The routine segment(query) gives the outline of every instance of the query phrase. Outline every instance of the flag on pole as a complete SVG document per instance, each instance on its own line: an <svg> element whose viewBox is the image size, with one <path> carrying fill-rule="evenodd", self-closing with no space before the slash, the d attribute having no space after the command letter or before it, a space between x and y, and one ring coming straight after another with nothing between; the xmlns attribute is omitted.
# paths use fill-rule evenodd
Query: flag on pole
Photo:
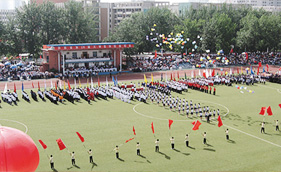
<svg viewBox="0 0 281 172"><path fill-rule="evenodd" d="M246 53L246 60L248 60L248 53L246 51L245 55Z"/></svg>
<svg viewBox="0 0 281 172"><path fill-rule="evenodd" d="M47 148L46 144L43 144L45 143L41 140L39 140L39 142L42 146L44 150L45 149Z"/></svg>
<svg viewBox="0 0 281 172"><path fill-rule="evenodd" d="M259 63L259 67L262 67L262 65L260 61Z"/></svg>
<svg viewBox="0 0 281 172"><path fill-rule="evenodd" d="M172 72L171 75L171 80L173 80L172 76Z"/></svg>
<svg viewBox="0 0 281 172"><path fill-rule="evenodd" d="M66 90L66 84L64 80L64 90Z"/></svg>
<svg viewBox="0 0 281 172"><path fill-rule="evenodd" d="M154 57L157 58L157 50L155 50L155 54Z"/></svg>
<svg viewBox="0 0 281 172"><path fill-rule="evenodd" d="M257 70L257 75L259 75L259 66Z"/></svg>
<svg viewBox="0 0 281 172"><path fill-rule="evenodd" d="M151 126L151 128L154 135L154 126L152 121Z"/></svg>
<svg viewBox="0 0 281 172"><path fill-rule="evenodd" d="M58 145L60 150L62 150L66 148L66 147L62 140L60 138L56 140L56 141Z"/></svg>
<svg viewBox="0 0 281 172"><path fill-rule="evenodd" d="M135 129L133 125L133 132L135 136L136 134Z"/></svg>
<svg viewBox="0 0 281 172"><path fill-rule="evenodd" d="M59 86L61 90L62 88L62 83L60 79L59 81Z"/></svg>
<svg viewBox="0 0 281 172"><path fill-rule="evenodd" d="M55 82L55 88L57 91L57 82Z"/></svg>
<svg viewBox="0 0 281 172"><path fill-rule="evenodd" d="M161 81L163 81L163 73L161 73Z"/></svg>
<svg viewBox="0 0 281 172"><path fill-rule="evenodd" d="M194 71L192 69L191 74L191 78L194 78Z"/></svg>
<svg viewBox="0 0 281 172"><path fill-rule="evenodd" d="M179 81L180 76L179 78L179 71L177 71L177 76Z"/></svg>
<svg viewBox="0 0 281 172"><path fill-rule="evenodd" d="M216 76L215 75L215 70L213 69L212 73L212 77Z"/></svg>
<svg viewBox="0 0 281 172"><path fill-rule="evenodd" d="M147 85L147 79L145 73L144 76L144 81Z"/></svg>
<svg viewBox="0 0 281 172"><path fill-rule="evenodd" d="M91 88L93 88L93 81L91 76ZM114 79L114 78L113 77L113 79Z"/></svg>
<svg viewBox="0 0 281 172"><path fill-rule="evenodd" d="M84 142L84 139L79 132L76 132L76 133L81 141L82 142Z"/></svg>
<svg viewBox="0 0 281 172"><path fill-rule="evenodd" d="M81 85L80 77L79 79L79 88L83 87Z"/></svg>
<svg viewBox="0 0 281 172"><path fill-rule="evenodd" d="M268 116L272 116L273 115L270 105L267 109L267 112Z"/></svg>
<svg viewBox="0 0 281 172"><path fill-rule="evenodd" d="M115 79L116 85L118 85L118 79L116 75L116 81Z"/></svg>
<svg viewBox="0 0 281 172"><path fill-rule="evenodd" d="M173 122L173 120L169 119L169 129L171 129L171 126Z"/></svg>
<svg viewBox="0 0 281 172"><path fill-rule="evenodd" d="M32 80L32 88L34 88L34 85Z"/></svg>
<svg viewBox="0 0 281 172"><path fill-rule="evenodd" d="M221 127L223 125L220 115L218 117L218 127Z"/></svg>
<svg viewBox="0 0 281 172"><path fill-rule="evenodd" d="M232 75L232 68L230 68L230 75Z"/></svg>
<svg viewBox="0 0 281 172"><path fill-rule="evenodd" d="M270 65L266 64L267 72L269 71L269 66Z"/></svg>
<svg viewBox="0 0 281 172"><path fill-rule="evenodd" d="M7 83L5 83L5 85L3 93L5 94L7 91Z"/></svg>
<svg viewBox="0 0 281 172"><path fill-rule="evenodd" d="M69 81L70 80L67 80L68 84L69 91L70 89L71 91L71 87Z"/></svg>
<svg viewBox="0 0 281 172"><path fill-rule="evenodd" d="M206 73L207 72L203 71L203 77L207 78L206 77Z"/></svg>
<svg viewBox="0 0 281 172"><path fill-rule="evenodd" d="M38 90L40 90L40 84L38 80Z"/></svg>
<svg viewBox="0 0 281 172"><path fill-rule="evenodd" d="M106 78L106 86L108 89L108 84L107 75Z"/></svg>
<svg viewBox="0 0 281 172"><path fill-rule="evenodd" d="M243 70L241 65L241 74L243 74Z"/></svg>
<svg viewBox="0 0 281 172"><path fill-rule="evenodd" d="M239 74L239 69L237 67L237 74Z"/></svg>
<svg viewBox="0 0 281 172"><path fill-rule="evenodd" d="M151 80L152 84L154 80L153 78L153 74L151 72Z"/></svg>
<svg viewBox="0 0 281 172"><path fill-rule="evenodd" d="M281 108L281 104L279 104L280 109Z"/></svg>
<svg viewBox="0 0 281 172"><path fill-rule="evenodd" d="M14 91L16 94L16 86L14 82Z"/></svg>
<svg viewBox="0 0 281 172"><path fill-rule="evenodd" d="M22 82L22 91L24 91L24 84Z"/></svg>
<svg viewBox="0 0 281 172"><path fill-rule="evenodd" d="M100 80L98 75L98 85L100 88Z"/></svg>
<svg viewBox="0 0 281 172"><path fill-rule="evenodd" d="M266 107L262 107L260 113L258 114L263 115L265 114Z"/></svg>
<svg viewBox="0 0 281 172"><path fill-rule="evenodd" d="M51 89L53 89L53 84L51 79Z"/></svg>
<svg viewBox="0 0 281 172"><path fill-rule="evenodd" d="M187 79L187 76L185 72L185 79Z"/></svg>
<svg viewBox="0 0 281 172"><path fill-rule="evenodd" d="M200 121L197 120L192 129L193 130L198 130L200 125L201 125Z"/></svg>
<svg viewBox="0 0 281 172"><path fill-rule="evenodd" d="M74 78L74 87L76 90L77 87L76 78Z"/></svg>
<svg viewBox="0 0 281 172"><path fill-rule="evenodd" d="M230 54L234 53L233 52L233 47L230 51Z"/></svg>
<svg viewBox="0 0 281 172"><path fill-rule="evenodd" d="M46 81L44 79L44 89L46 92Z"/></svg>
<svg viewBox="0 0 281 172"><path fill-rule="evenodd" d="M134 139L135 138L133 138L126 140L125 143L126 143Z"/></svg>
<svg viewBox="0 0 281 172"><path fill-rule="evenodd" d="M199 76L202 77L200 68L199 71Z"/></svg>

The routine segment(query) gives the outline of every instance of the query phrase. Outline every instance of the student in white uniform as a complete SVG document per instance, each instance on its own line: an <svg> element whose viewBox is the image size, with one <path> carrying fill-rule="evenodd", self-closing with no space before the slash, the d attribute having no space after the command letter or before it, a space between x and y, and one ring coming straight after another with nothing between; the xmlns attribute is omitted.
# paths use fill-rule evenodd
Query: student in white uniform
<svg viewBox="0 0 281 172"><path fill-rule="evenodd" d="M94 163L93 162L92 150L90 148L89 151L88 151L90 163Z"/></svg>
<svg viewBox="0 0 281 172"><path fill-rule="evenodd" d="M116 148L115 146L114 150L116 154L116 158L119 159L119 148L116 144Z"/></svg>
<svg viewBox="0 0 281 172"><path fill-rule="evenodd" d="M51 154L50 157L49 157L51 169L54 170L54 165L53 156Z"/></svg>
<svg viewBox="0 0 281 172"><path fill-rule="evenodd" d="M265 133L265 122L262 122L261 125L261 133Z"/></svg>
<svg viewBox="0 0 281 172"><path fill-rule="evenodd" d="M188 134L186 134L185 139L186 146L189 147L189 138Z"/></svg>
<svg viewBox="0 0 281 172"><path fill-rule="evenodd" d="M174 140L175 142L174 137L171 137L170 142L171 140L171 148L174 149Z"/></svg>
<svg viewBox="0 0 281 172"><path fill-rule="evenodd" d="M155 142L155 152L159 152L159 140L158 138Z"/></svg>
<svg viewBox="0 0 281 172"><path fill-rule="evenodd" d="M279 131L279 127L278 120L276 120L276 131Z"/></svg>
<svg viewBox="0 0 281 172"><path fill-rule="evenodd" d="M225 132L226 134L226 139L229 140L229 130L227 128Z"/></svg>
<svg viewBox="0 0 281 172"><path fill-rule="evenodd" d="M208 143L206 141L206 132L204 132L203 135L203 144L204 144Z"/></svg>
<svg viewBox="0 0 281 172"><path fill-rule="evenodd" d="M136 145L137 155L140 155L140 145L138 141Z"/></svg>
<svg viewBox="0 0 281 172"><path fill-rule="evenodd" d="M71 157L72 165L75 165L75 153L73 151L71 154L70 152Z"/></svg>

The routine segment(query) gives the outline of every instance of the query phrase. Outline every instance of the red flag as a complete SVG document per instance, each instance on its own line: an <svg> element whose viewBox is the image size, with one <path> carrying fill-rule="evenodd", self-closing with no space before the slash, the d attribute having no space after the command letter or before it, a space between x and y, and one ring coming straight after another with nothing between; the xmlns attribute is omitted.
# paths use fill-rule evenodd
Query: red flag
<svg viewBox="0 0 281 172"><path fill-rule="evenodd" d="M248 53L246 51L245 55L246 53L246 60L248 60Z"/></svg>
<svg viewBox="0 0 281 172"><path fill-rule="evenodd" d="M220 115L218 117L218 127L221 127L223 125Z"/></svg>
<svg viewBox="0 0 281 172"><path fill-rule="evenodd" d="M200 125L202 124L197 120L192 129L193 130L198 130Z"/></svg>
<svg viewBox="0 0 281 172"><path fill-rule="evenodd" d="M266 64L267 69L267 73L269 70L269 66L270 65Z"/></svg>
<svg viewBox="0 0 281 172"><path fill-rule="evenodd" d="M66 148L66 147L62 140L60 138L56 140L56 141L58 145L60 150L62 150Z"/></svg>
<svg viewBox="0 0 281 172"><path fill-rule="evenodd" d="M169 119L169 129L171 129L171 126L173 122L173 120Z"/></svg>
<svg viewBox="0 0 281 172"><path fill-rule="evenodd" d="M262 67L262 63L260 61L259 63L259 67Z"/></svg>
<svg viewBox="0 0 281 172"><path fill-rule="evenodd" d="M40 91L40 85L38 80L38 88Z"/></svg>
<svg viewBox="0 0 281 172"><path fill-rule="evenodd" d="M270 105L267 109L267 112L268 116L269 116L273 115Z"/></svg>
<svg viewBox="0 0 281 172"><path fill-rule="evenodd" d="M258 66L257 75L259 75L259 68Z"/></svg>
<svg viewBox="0 0 281 172"><path fill-rule="evenodd" d="M152 131L154 135L154 126L152 121L151 125Z"/></svg>
<svg viewBox="0 0 281 172"><path fill-rule="evenodd" d="M155 49L155 56L153 57L157 58L157 51Z"/></svg>
<svg viewBox="0 0 281 172"><path fill-rule="evenodd" d="M265 114L266 107L262 107L260 113L258 114L263 115Z"/></svg>
<svg viewBox="0 0 281 172"><path fill-rule="evenodd" d="M125 143L126 143L134 139L135 138L131 138L131 139L125 141Z"/></svg>
<svg viewBox="0 0 281 172"><path fill-rule="evenodd" d="M40 54L40 59L42 59L42 56Z"/></svg>
<svg viewBox="0 0 281 172"><path fill-rule="evenodd" d="M45 149L47 148L46 144L44 144L42 140L39 140L39 142L42 146L44 150Z"/></svg>
<svg viewBox="0 0 281 172"><path fill-rule="evenodd" d="M100 80L98 76L98 85L100 88Z"/></svg>
<svg viewBox="0 0 281 172"><path fill-rule="evenodd" d="M281 104L279 104L280 109L281 108Z"/></svg>
<svg viewBox="0 0 281 172"><path fill-rule="evenodd" d="M206 74L207 73L203 72L203 77L207 78L206 77Z"/></svg>
<svg viewBox="0 0 281 172"><path fill-rule="evenodd" d="M55 81L55 88L57 91L57 83Z"/></svg>
<svg viewBox="0 0 281 172"><path fill-rule="evenodd" d="M237 67L237 74L239 74L239 69Z"/></svg>
<svg viewBox="0 0 281 172"><path fill-rule="evenodd" d="M79 132L76 132L76 133L80 139L82 143L83 141L84 143L84 139Z"/></svg>
<svg viewBox="0 0 281 172"><path fill-rule="evenodd" d="M136 134L134 126L133 125L133 130L135 136Z"/></svg>
<svg viewBox="0 0 281 172"><path fill-rule="evenodd" d="M196 121L193 121L192 124L195 125Z"/></svg>
<svg viewBox="0 0 281 172"><path fill-rule="evenodd" d="M179 79L179 70L177 73L178 81Z"/></svg>
<svg viewBox="0 0 281 172"><path fill-rule="evenodd" d="M14 82L14 91L16 94L16 86Z"/></svg>
<svg viewBox="0 0 281 172"><path fill-rule="evenodd" d="M215 70L213 69L212 73L212 77L216 76L215 75Z"/></svg>
<svg viewBox="0 0 281 172"><path fill-rule="evenodd" d="M230 51L230 53L233 53L233 47Z"/></svg>
<svg viewBox="0 0 281 172"><path fill-rule="evenodd" d="M69 81L70 80L67 80L69 89L71 89L71 87Z"/></svg>
<svg viewBox="0 0 281 172"><path fill-rule="evenodd" d="M32 86L34 89L34 85L32 81Z"/></svg>

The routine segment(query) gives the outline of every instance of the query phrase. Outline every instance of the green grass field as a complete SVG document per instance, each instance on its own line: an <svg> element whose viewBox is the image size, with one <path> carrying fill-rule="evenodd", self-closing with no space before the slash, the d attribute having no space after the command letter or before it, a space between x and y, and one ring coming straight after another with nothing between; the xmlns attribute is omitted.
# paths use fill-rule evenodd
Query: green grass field
<svg viewBox="0 0 281 172"><path fill-rule="evenodd" d="M281 132L275 131L274 120L281 120L281 110L278 106L281 102L281 85L266 83L266 85L258 84L247 87L255 93L242 92L234 87L217 86L217 95L215 96L197 91L191 90L180 95L173 93L174 96L191 100L195 103L201 102L201 106L210 105L210 109L219 108L221 115L228 113L223 119L224 126L219 128L215 120L210 124L203 122L198 131L191 131L192 126L191 122L198 118L191 118L187 119L185 115L182 115L151 103L146 104L133 101L129 104L116 99L102 100L97 100L90 105L83 100L74 104L67 102L58 105L52 104L49 100L36 102L32 100L30 104L21 99L17 106L11 106L2 102L0 111L0 119L16 120L25 124L28 128L28 133L37 145L40 155L40 161L37 171L51 171L46 154L53 154L56 170L61 171L280 171L281 167L280 159L281 147ZM56 142L58 138L62 139L70 151L76 151L76 163L80 168L72 167L69 153L65 150L60 151ZM75 132L79 131L85 139L85 146L93 150L94 161L98 166L90 164L87 152ZM262 106L271 106L274 115L264 117L258 114ZM12 127L25 131L24 126L10 121L0 120L1 125ZM160 139L160 153L155 152L155 139L151 129L151 122L154 122L155 136ZM115 146L120 144L120 157L123 161L116 159L113 150ZM186 133L190 133L190 145L194 149L185 147L184 137ZM206 130L209 147L202 144L203 138L201 134ZM260 124L264 119L266 123L265 128L267 134L260 134ZM136 141L141 143L141 151L142 157L136 155ZM174 135L176 151L171 149L169 137ZM231 142L225 141L225 128L229 128ZM132 129L134 125L137 134L135 139L127 143L123 143L134 136ZM42 139L48 148L44 151L37 140ZM168 128L168 119L175 120L170 130Z"/></svg>

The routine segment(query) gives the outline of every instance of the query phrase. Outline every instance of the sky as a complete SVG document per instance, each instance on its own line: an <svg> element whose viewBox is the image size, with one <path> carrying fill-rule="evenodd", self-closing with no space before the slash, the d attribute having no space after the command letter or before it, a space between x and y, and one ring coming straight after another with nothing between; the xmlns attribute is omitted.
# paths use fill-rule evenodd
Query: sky
<svg viewBox="0 0 281 172"><path fill-rule="evenodd" d="M156 2L159 1L169 1L171 3L186 2L190 1L188 0L155 0ZM101 0L101 2L127 2L132 0Z"/></svg>

